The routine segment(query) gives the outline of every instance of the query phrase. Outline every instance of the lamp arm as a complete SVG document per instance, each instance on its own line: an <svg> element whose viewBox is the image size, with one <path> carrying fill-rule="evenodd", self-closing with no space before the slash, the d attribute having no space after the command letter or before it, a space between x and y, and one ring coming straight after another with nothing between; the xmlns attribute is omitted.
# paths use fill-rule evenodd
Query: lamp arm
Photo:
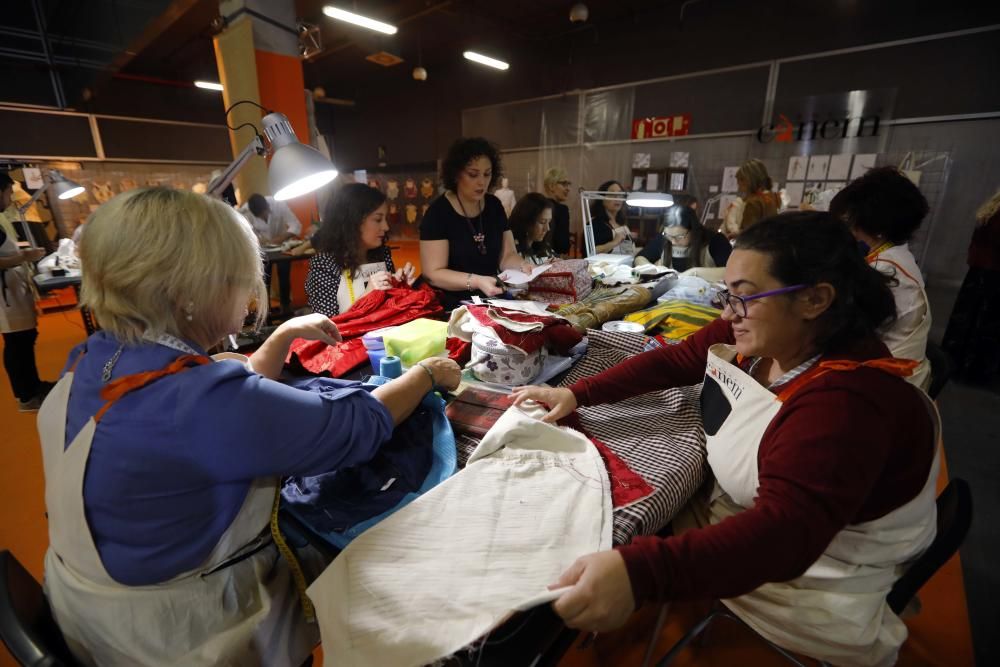
<svg viewBox="0 0 1000 667"><path fill-rule="evenodd" d="M210 196L221 197L222 193L232 182L239 172L254 155L266 156L266 150L262 137L258 134L254 138L226 168L226 169L209 184L206 194Z"/></svg>
<svg viewBox="0 0 1000 667"><path fill-rule="evenodd" d="M46 179L42 187L36 190L34 194L30 198L24 205L18 207L18 211L22 216L35 202L39 200L43 193L48 189L51 184L51 181Z"/></svg>

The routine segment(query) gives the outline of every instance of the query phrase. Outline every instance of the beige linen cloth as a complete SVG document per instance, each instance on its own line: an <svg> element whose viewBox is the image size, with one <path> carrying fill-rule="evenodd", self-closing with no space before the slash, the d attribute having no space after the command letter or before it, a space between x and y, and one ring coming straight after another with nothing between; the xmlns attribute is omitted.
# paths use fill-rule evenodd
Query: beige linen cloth
<svg viewBox="0 0 1000 667"><path fill-rule="evenodd" d="M545 411L536 405L509 409L488 432L462 471L354 540L307 590L317 609L325 665L340 667L402 667L423 665L448 656L487 633L526 601L543 593L578 556L611 548L612 507L607 473L596 448L580 433L538 421Z"/></svg>

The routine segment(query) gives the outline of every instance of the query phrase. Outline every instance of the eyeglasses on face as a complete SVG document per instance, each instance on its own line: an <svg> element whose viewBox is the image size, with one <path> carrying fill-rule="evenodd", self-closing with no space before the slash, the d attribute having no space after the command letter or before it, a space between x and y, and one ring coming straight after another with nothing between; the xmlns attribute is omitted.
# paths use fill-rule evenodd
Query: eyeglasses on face
<svg viewBox="0 0 1000 667"><path fill-rule="evenodd" d="M748 312L747 303L753 301L766 297L790 293L806 288L805 283L751 295L743 296L733 294L728 290L719 290L713 302L716 307L723 308L727 306L737 315L741 317L748 317Z"/></svg>
<svg viewBox="0 0 1000 667"><path fill-rule="evenodd" d="M666 238L671 241L678 241L683 240L689 236L689 232L686 231L682 233L665 233Z"/></svg>

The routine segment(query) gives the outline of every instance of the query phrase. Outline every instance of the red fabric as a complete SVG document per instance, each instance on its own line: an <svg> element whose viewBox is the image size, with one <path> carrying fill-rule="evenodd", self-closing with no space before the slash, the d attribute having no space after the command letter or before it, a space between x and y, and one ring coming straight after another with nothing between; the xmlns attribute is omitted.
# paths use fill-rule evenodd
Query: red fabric
<svg viewBox="0 0 1000 667"><path fill-rule="evenodd" d="M463 366L471 360L471 343L455 337L451 337L446 340L446 348L448 352L448 357L453 360L461 366Z"/></svg>
<svg viewBox="0 0 1000 667"><path fill-rule="evenodd" d="M848 525L881 517L915 497L926 481L934 451L933 428L917 389L879 369L861 366L855 370L830 372L814 379L786 400L762 437L757 456L759 484L754 506L718 524L664 539L641 536L620 550L628 568L635 600L709 597L726 598L744 594L767 582L786 581L800 576L821 554L836 534ZM714 343L734 343L730 322L720 319L687 338L683 343L642 353L603 374L578 382L571 388L582 405L613 402L656 389L700 383L704 376L708 347ZM860 342L842 354L827 354L823 360L867 361L890 356L886 347L874 337Z"/></svg>
<svg viewBox="0 0 1000 667"><path fill-rule="evenodd" d="M510 397L504 394L474 387L467 387L446 407L446 415L451 423L456 435L467 434L477 440L481 439L510 406Z"/></svg>
<svg viewBox="0 0 1000 667"><path fill-rule="evenodd" d="M550 347L564 357L582 338L582 334L574 329L564 318L536 315L491 306L471 305L467 307L470 314L479 324L492 328L503 343L517 347L529 354L545 346ZM510 330L490 317L490 310L510 320L525 323L541 323L544 327L536 332L516 332Z"/></svg>
<svg viewBox="0 0 1000 667"><path fill-rule="evenodd" d="M360 337L373 330L389 326L400 325L418 318L437 314L444 311L431 287L424 285L418 288L396 287L386 290L373 290L356 301L348 311L330 318L336 325L344 341L336 345L329 346L322 342L297 339L291 344L286 363L295 355L306 369L314 373L329 371L335 378L343 375L367 360L367 354Z"/></svg>
<svg viewBox="0 0 1000 667"><path fill-rule="evenodd" d="M559 421L560 425L567 426L581 432L595 445L603 460L609 476L613 507L618 508L631 504L653 493L654 488L633 470L606 445L586 432L581 424L577 412L573 413Z"/></svg>

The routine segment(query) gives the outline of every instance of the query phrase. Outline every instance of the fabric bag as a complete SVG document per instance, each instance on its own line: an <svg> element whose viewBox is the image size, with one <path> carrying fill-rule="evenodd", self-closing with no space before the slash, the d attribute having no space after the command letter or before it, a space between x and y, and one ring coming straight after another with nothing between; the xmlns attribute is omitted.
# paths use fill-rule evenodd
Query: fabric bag
<svg viewBox="0 0 1000 667"><path fill-rule="evenodd" d="M592 291L592 280L589 273L587 260L582 259L554 261L550 269L529 283L528 291L532 300L561 304L573 303L587 296Z"/></svg>

